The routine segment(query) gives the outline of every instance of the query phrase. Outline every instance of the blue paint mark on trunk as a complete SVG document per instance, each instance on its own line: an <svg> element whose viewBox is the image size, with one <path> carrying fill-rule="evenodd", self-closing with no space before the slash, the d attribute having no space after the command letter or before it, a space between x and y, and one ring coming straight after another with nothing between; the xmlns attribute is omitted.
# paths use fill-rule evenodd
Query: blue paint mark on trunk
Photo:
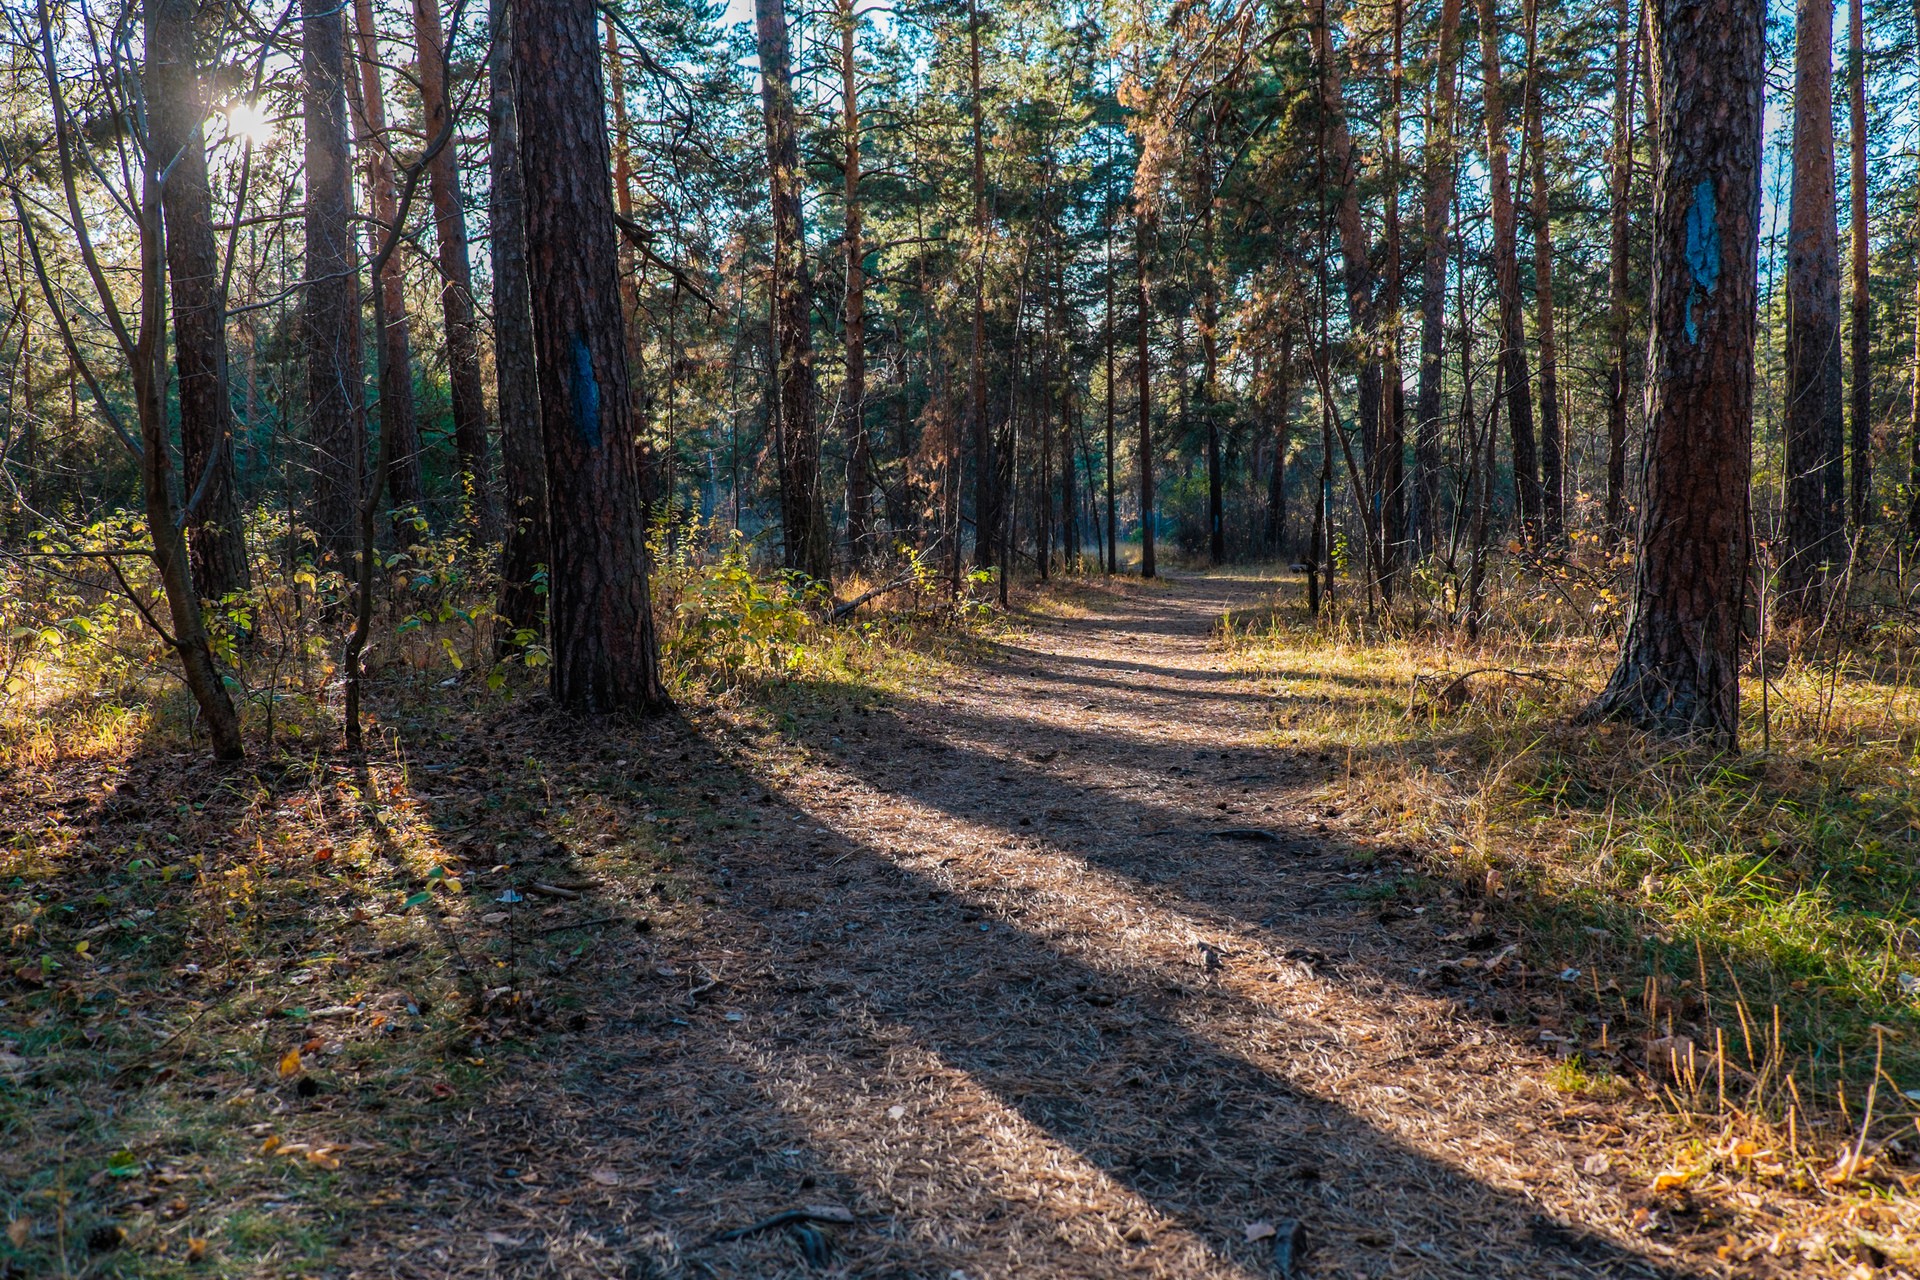
<svg viewBox="0 0 1920 1280"><path fill-rule="evenodd" d="M1699 336L1695 318L1695 304L1714 292L1720 272L1721 258L1714 188L1711 179L1703 179L1695 187L1692 203L1687 214L1685 255L1692 279L1686 306L1685 331L1689 341L1698 344Z"/></svg>
<svg viewBox="0 0 1920 1280"><path fill-rule="evenodd" d="M582 442L589 448L598 449L601 444L601 394L594 372L591 352L581 335L573 338L571 355L573 360L570 383L571 405L575 428Z"/></svg>

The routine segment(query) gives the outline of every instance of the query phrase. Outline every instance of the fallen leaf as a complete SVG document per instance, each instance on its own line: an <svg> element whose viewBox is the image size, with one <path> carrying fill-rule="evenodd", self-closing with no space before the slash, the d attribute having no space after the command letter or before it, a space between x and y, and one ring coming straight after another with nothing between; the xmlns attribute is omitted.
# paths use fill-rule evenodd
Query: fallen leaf
<svg viewBox="0 0 1920 1280"><path fill-rule="evenodd" d="M593 1182L606 1186L612 1187L621 1185L621 1176L617 1171L606 1167L599 1167L590 1171L589 1176Z"/></svg>
<svg viewBox="0 0 1920 1280"><path fill-rule="evenodd" d="M313 1149L306 1152L306 1157L309 1162L321 1168L328 1170L338 1170L341 1166L340 1160L323 1149Z"/></svg>
<svg viewBox="0 0 1920 1280"><path fill-rule="evenodd" d="M262 1143L258 1152L263 1155L271 1155L283 1145L282 1140L278 1135L269 1135Z"/></svg>
<svg viewBox="0 0 1920 1280"><path fill-rule="evenodd" d="M1249 1243L1253 1243L1274 1237L1276 1233L1276 1229L1271 1222L1263 1220L1247 1224L1244 1229L1245 1240Z"/></svg>
<svg viewBox="0 0 1920 1280"><path fill-rule="evenodd" d="M205 1260L208 1246L208 1239L201 1237L189 1237L186 1259L189 1263L199 1263Z"/></svg>
<svg viewBox="0 0 1920 1280"><path fill-rule="evenodd" d="M1650 1187L1656 1192L1683 1188L1691 1181L1694 1175L1691 1170L1668 1170L1656 1175Z"/></svg>
<svg viewBox="0 0 1920 1280"><path fill-rule="evenodd" d="M302 1067L301 1054L298 1048L289 1050L280 1060L278 1070L281 1078L289 1078L299 1073Z"/></svg>
<svg viewBox="0 0 1920 1280"><path fill-rule="evenodd" d="M523 1243L520 1239L498 1231L490 1230L484 1233L484 1237L487 1242L496 1246L511 1247L516 1247Z"/></svg>
<svg viewBox="0 0 1920 1280"><path fill-rule="evenodd" d="M31 1234L31 1219L24 1217L11 1219L7 1231L8 1238L16 1248L25 1248Z"/></svg>
<svg viewBox="0 0 1920 1280"><path fill-rule="evenodd" d="M889 1107L886 1114L889 1119L897 1121L903 1119L906 1114L906 1107L899 1105Z"/></svg>
<svg viewBox="0 0 1920 1280"><path fill-rule="evenodd" d="M1589 1175L1598 1176L1606 1174L1611 1168L1610 1158L1605 1153L1597 1153L1587 1157L1582 1164L1582 1171Z"/></svg>

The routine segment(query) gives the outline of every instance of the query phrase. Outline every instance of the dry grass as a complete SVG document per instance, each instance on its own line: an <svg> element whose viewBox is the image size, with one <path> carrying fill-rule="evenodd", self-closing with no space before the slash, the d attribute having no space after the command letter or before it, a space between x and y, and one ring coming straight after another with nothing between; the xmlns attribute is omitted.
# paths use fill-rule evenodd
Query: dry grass
<svg viewBox="0 0 1920 1280"><path fill-rule="evenodd" d="M1291 1218L1308 1225L1314 1276L1906 1275L1901 1199L1886 1156L1839 1187L1803 1174L1834 1133L1803 1131L1791 1164L1758 1116L1694 1115L1701 1099L1588 1049L1624 1020L1573 999L1518 903L1428 875L1411 828L1385 840L1338 743L1273 735L1268 693L1232 670L1208 623L1268 597L1251 581L1072 587L1025 601L1012 624L959 625L904 601L861 628L822 629L751 667L682 674L683 716L667 723L572 722L550 714L529 678L510 672L502 688L395 652L375 688L379 748L363 768L332 754L323 704L285 703L276 753L238 774L202 765L166 696L81 752L19 757L0 785L13 843L0 870L10 928L1 1019L0 1275L796 1275L814 1273L792 1231L714 1238L796 1204L842 1205L857 1222L819 1228L834 1268L873 1275L1246 1277L1271 1273L1271 1246L1246 1228ZM1229 824L1280 832L1275 844L1214 839Z"/></svg>

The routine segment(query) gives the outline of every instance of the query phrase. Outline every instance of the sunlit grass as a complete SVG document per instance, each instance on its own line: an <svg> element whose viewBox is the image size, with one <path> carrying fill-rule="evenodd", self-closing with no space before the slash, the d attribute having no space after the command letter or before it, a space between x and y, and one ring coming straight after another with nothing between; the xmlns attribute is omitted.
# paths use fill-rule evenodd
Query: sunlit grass
<svg viewBox="0 0 1920 1280"><path fill-rule="evenodd" d="M1769 672L1764 732L1759 677L1745 681L1742 752L1727 756L1609 725L1575 726L1573 717L1603 683L1614 653L1609 639L1505 628L1468 647L1447 630L1385 630L1351 614L1314 625L1291 596L1269 615L1223 624L1236 663L1270 699L1274 742L1331 754L1337 770L1328 791L1384 837L1423 851L1435 873L1492 895L1531 920L1536 947L1567 965L1613 977L1631 1000L1647 978L1704 1006L1703 1019L1737 1035L1740 1009L1759 1024L1782 1012L1782 1050L1801 1090L1835 1100L1850 1086L1856 1099L1871 1078L1876 1036L1884 1041L1885 1071L1904 1090L1920 1089L1920 727L1920 699L1891 654L1856 654L1839 664L1801 659Z"/></svg>

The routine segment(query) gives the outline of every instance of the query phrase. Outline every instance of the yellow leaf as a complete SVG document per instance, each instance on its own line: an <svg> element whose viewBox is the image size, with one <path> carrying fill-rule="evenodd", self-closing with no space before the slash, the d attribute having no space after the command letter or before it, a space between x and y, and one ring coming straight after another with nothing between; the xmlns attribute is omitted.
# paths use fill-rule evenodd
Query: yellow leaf
<svg viewBox="0 0 1920 1280"><path fill-rule="evenodd" d="M269 1155L275 1152L282 1144L282 1139L277 1135L270 1135L264 1140L259 1149L260 1154Z"/></svg>
<svg viewBox="0 0 1920 1280"><path fill-rule="evenodd" d="M298 1073L302 1066L300 1050L296 1048L288 1051L281 1059L279 1065L279 1075L283 1078L288 1078Z"/></svg>
<svg viewBox="0 0 1920 1280"><path fill-rule="evenodd" d="M1682 1188L1693 1178L1692 1171L1668 1170L1657 1175L1653 1181L1652 1188L1655 1192Z"/></svg>
<svg viewBox="0 0 1920 1280"><path fill-rule="evenodd" d="M187 1261L191 1263L198 1263L205 1260L208 1244L206 1239L201 1237L190 1237L188 1242Z"/></svg>
<svg viewBox="0 0 1920 1280"><path fill-rule="evenodd" d="M457 893L462 892L462 882L458 877L448 876L444 882L446 887L450 892Z"/></svg>
<svg viewBox="0 0 1920 1280"><path fill-rule="evenodd" d="M86 955L90 949L90 941L82 941L75 946L75 953L81 955Z"/></svg>
<svg viewBox="0 0 1920 1280"><path fill-rule="evenodd" d="M314 1149L306 1153L307 1160L313 1164L327 1170L336 1170L340 1168L341 1161L324 1150Z"/></svg>

